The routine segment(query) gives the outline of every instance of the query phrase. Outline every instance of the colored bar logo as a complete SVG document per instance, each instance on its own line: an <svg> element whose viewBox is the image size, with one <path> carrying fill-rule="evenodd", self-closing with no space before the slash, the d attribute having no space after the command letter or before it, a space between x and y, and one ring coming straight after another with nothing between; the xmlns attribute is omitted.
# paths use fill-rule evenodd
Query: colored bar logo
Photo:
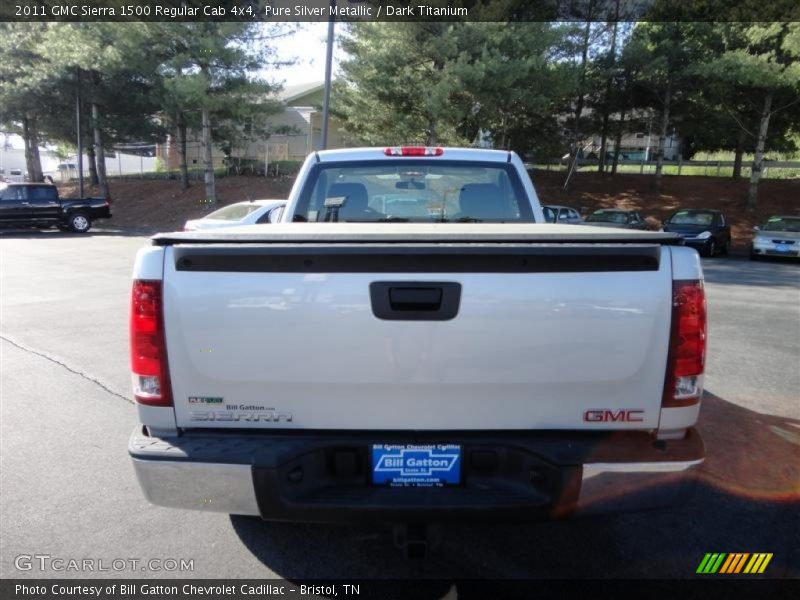
<svg viewBox="0 0 800 600"><path fill-rule="evenodd" d="M696 571L699 574L763 574L767 566L773 557L773 553L706 553Z"/></svg>

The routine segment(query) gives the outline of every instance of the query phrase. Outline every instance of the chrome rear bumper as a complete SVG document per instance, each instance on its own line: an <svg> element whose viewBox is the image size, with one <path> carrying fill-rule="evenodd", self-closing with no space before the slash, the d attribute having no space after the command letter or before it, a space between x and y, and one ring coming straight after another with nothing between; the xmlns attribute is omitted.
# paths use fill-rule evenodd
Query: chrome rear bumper
<svg viewBox="0 0 800 600"><path fill-rule="evenodd" d="M527 495L516 480L477 473L467 474L464 486L438 490L379 488L361 480L345 477L339 490L335 479L324 477L324 494L316 490L304 495L298 492L304 484L292 482L292 475L301 464L307 473L306 482L313 481L313 464L319 466L319 440L315 438L306 444L294 444L292 456L282 461L269 451L263 454L253 448L271 447L273 440L267 436L243 441L229 434L196 438L189 444L181 443L181 438L162 439L150 437L137 428L131 438L129 450L138 480L147 500L159 506L258 516L268 519L299 521L325 521L398 520L428 518L432 520L527 520L648 509L678 505L688 500L696 484L703 459L702 441L694 430L690 430L693 439L660 442L659 449L665 460L653 460L652 452L643 452L644 461L609 461L607 451L603 462L555 465L541 471L545 480L559 479L554 485L542 484ZM491 494L467 495L472 482L472 489L496 487ZM338 439L323 449L338 448L342 442ZM529 486L536 486L531 470ZM632 448L628 445L624 453L630 455ZM510 463L520 460L516 454ZM553 458L547 455L542 464ZM668 460L677 455L681 460ZM476 443L471 439L465 446Z"/></svg>
<svg viewBox="0 0 800 600"><path fill-rule="evenodd" d="M583 515L632 510L641 510L680 505L689 500L696 485L703 458L694 460L674 462L633 463L596 463L583 465L581 486L576 514Z"/></svg>
<svg viewBox="0 0 800 600"><path fill-rule="evenodd" d="M243 515L259 515L252 475L251 465L212 463L195 463L180 461L153 461L133 458L133 464L140 485L147 500L153 504L168 507L211 511Z"/></svg>

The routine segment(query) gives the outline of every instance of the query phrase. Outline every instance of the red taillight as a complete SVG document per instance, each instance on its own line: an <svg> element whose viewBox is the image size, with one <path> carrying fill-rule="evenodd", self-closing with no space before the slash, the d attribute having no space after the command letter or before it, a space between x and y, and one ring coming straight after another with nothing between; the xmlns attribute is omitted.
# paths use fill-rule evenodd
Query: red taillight
<svg viewBox="0 0 800 600"><path fill-rule="evenodd" d="M441 156L444 152L443 148L439 147L409 146L405 146L403 147L389 147L385 148L384 153L387 156L408 156L412 157L429 156Z"/></svg>
<svg viewBox="0 0 800 600"><path fill-rule="evenodd" d="M132 291L130 321L130 353L134 392L134 396L139 403L158 406L171 406L172 402L166 356L166 347L163 322L163 306L161 281L149 280L134 280Z"/></svg>
<svg viewBox="0 0 800 600"><path fill-rule="evenodd" d="M666 378L662 402L662 407L674 407L689 406L698 403L703 392L703 379L706 345L706 307L704 290L702 280L678 280L673 282L672 321Z"/></svg>

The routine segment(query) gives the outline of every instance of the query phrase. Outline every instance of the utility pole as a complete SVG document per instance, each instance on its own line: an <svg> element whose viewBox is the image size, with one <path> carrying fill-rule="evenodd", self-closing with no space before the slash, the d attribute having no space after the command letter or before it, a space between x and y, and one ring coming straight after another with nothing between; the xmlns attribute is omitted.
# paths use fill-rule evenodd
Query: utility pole
<svg viewBox="0 0 800 600"><path fill-rule="evenodd" d="M606 172L607 142L609 125L611 97L613 89L612 85L616 68L616 49L619 19L619 10L620 0L616 0L611 46L609 54L610 60L610 73L606 81L606 88L603 106L603 118L601 132L600 155L598 163L598 172L602 173Z"/></svg>
<svg viewBox="0 0 800 600"><path fill-rule="evenodd" d="M5 173L4 168L4 159L6 147L8 144L8 132L3 132L4 140L1 146L0 144L0 181L2 181L4 177Z"/></svg>
<svg viewBox="0 0 800 600"><path fill-rule="evenodd" d="M78 68L77 73L76 115L77 139L77 164L79 184L79 197L84 197L83 164L82 151L83 153L81 122L81 90L80 86L81 82L80 73L80 68Z"/></svg>
<svg viewBox="0 0 800 600"><path fill-rule="evenodd" d="M648 121L648 134L646 146L645 151L643 155L643 159L640 166L640 174L644 173L645 164L649 165L648 166L648 173L649 171L650 149L652 130L652 123L653 117L651 114Z"/></svg>
<svg viewBox="0 0 800 600"><path fill-rule="evenodd" d="M334 44L334 24L335 20L334 11L336 7L336 0L330 0L330 9L327 38L325 77L322 122L321 127L321 149L327 149L328 141L329 111L332 64L333 42Z"/></svg>

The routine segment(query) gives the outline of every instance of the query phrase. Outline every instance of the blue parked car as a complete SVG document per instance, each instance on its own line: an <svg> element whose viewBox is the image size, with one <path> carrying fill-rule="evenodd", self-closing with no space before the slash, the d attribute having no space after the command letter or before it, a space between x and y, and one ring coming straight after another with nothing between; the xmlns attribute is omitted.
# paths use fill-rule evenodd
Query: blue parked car
<svg viewBox="0 0 800 600"><path fill-rule="evenodd" d="M663 222L663 231L677 233L682 236L686 245L695 248L702 256L711 257L716 254L727 255L731 242L731 229L722 211L710 209L683 209L676 212Z"/></svg>

